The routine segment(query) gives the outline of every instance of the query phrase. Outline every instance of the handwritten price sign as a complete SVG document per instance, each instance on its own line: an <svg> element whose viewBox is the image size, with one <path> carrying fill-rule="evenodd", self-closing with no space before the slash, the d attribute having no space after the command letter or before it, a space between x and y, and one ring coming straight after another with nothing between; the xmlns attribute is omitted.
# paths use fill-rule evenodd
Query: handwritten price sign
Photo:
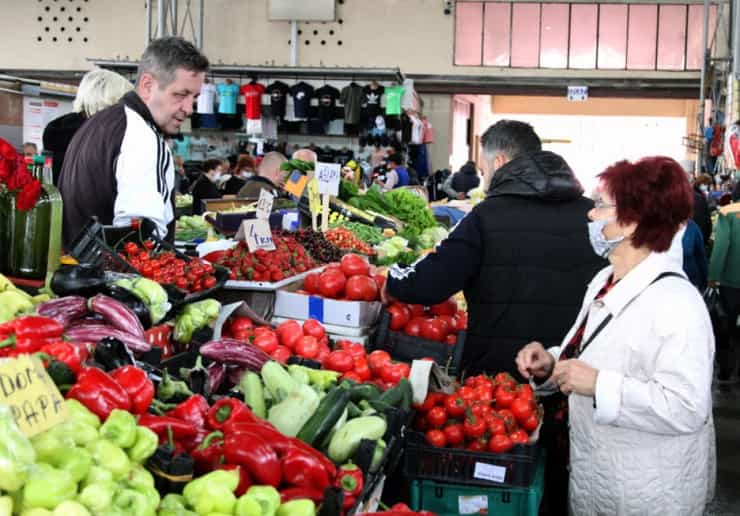
<svg viewBox="0 0 740 516"><path fill-rule="evenodd" d="M260 190L260 196L257 205L256 215L257 219L268 219L272 210L273 202L274 198L272 194L264 188Z"/></svg>
<svg viewBox="0 0 740 516"><path fill-rule="evenodd" d="M340 173L341 167L339 164L316 162L316 176L318 180L319 193L337 196L339 191Z"/></svg>
<svg viewBox="0 0 740 516"><path fill-rule="evenodd" d="M271 251L276 249L272 237L270 226L268 221L263 219L244 220L235 238L238 240L242 239L246 241L249 251L254 252L259 249Z"/></svg>

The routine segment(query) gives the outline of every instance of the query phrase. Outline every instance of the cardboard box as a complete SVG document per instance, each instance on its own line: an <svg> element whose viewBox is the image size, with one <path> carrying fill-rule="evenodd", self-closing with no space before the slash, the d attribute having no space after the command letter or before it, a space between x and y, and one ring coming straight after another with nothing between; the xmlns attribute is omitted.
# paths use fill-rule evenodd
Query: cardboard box
<svg viewBox="0 0 740 516"><path fill-rule="evenodd" d="M379 302L351 301L343 301L296 293L303 287L303 281L293 283L277 290L273 316L278 317L297 319L315 319L323 323L348 327L369 327L375 325L379 317L383 305Z"/></svg>

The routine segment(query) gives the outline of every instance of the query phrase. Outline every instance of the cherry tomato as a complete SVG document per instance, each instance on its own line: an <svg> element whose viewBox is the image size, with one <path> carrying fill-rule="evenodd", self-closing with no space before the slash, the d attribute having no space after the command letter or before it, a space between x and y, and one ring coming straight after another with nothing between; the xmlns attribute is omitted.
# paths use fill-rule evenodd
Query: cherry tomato
<svg viewBox="0 0 740 516"><path fill-rule="evenodd" d="M518 423L522 423L529 418L536 409L533 400L527 399L521 397L517 397L510 405L510 409Z"/></svg>
<svg viewBox="0 0 740 516"><path fill-rule="evenodd" d="M447 413L443 407L434 406L427 414L427 419L430 425L434 427L442 427L447 420Z"/></svg>
<svg viewBox="0 0 740 516"><path fill-rule="evenodd" d="M490 416L487 420L488 428L489 432L493 435L500 434L506 434L506 427L503 419L497 416Z"/></svg>
<svg viewBox="0 0 740 516"><path fill-rule="evenodd" d="M429 392L427 396L424 401L421 405L415 405L415 410L422 412L426 412L435 406L442 403L446 404L446 400L447 396L443 393L439 392Z"/></svg>
<svg viewBox="0 0 740 516"><path fill-rule="evenodd" d="M529 399L534 401L535 395L532 387L528 384L522 384L517 387L517 396L520 398Z"/></svg>
<svg viewBox="0 0 740 516"><path fill-rule="evenodd" d="M486 450L487 448L487 443L484 439L481 439L470 442L466 448L471 451L477 452L481 452Z"/></svg>
<svg viewBox="0 0 740 516"><path fill-rule="evenodd" d="M472 439L478 438L483 436L487 429L487 426L484 418L476 416L473 416L466 418L463 425L464 433L467 438Z"/></svg>
<svg viewBox="0 0 740 516"><path fill-rule="evenodd" d="M444 323L443 323L435 318L428 318L421 324L420 333L422 338L438 342L442 342L445 337L444 328L443 330Z"/></svg>
<svg viewBox="0 0 740 516"><path fill-rule="evenodd" d="M446 439L446 443L453 446L459 444L463 442L465 436L464 434L463 425L458 423L456 424L447 425L443 430Z"/></svg>
<svg viewBox="0 0 740 516"><path fill-rule="evenodd" d="M431 307L430 310L433 315L447 315L452 316L456 314L457 310L457 303L453 296L449 299Z"/></svg>
<svg viewBox="0 0 740 516"><path fill-rule="evenodd" d="M508 384L500 385L496 389L494 394L496 402L496 407L500 409L506 408L510 407L516 396L515 392Z"/></svg>
<svg viewBox="0 0 740 516"><path fill-rule="evenodd" d="M446 447L446 438L444 432L440 430L436 429L432 429L427 431L425 435L425 439L431 446L436 447Z"/></svg>
<svg viewBox="0 0 740 516"><path fill-rule="evenodd" d="M512 440L508 435L502 434L494 434L491 438L488 444L488 450L494 453L504 453L508 451L512 448L514 444Z"/></svg>
<svg viewBox="0 0 740 516"><path fill-rule="evenodd" d="M464 386L458 389L457 393L461 398L467 402L471 402L475 401L475 391L472 387L468 386Z"/></svg>
<svg viewBox="0 0 740 516"><path fill-rule="evenodd" d="M511 432L516 429L517 424L512 412L508 409L502 409L497 411L497 413L503 420L506 426L507 432Z"/></svg>
<svg viewBox="0 0 740 516"><path fill-rule="evenodd" d="M539 417L536 412L531 414L528 418L521 423L522 427L528 432L533 432L539 425Z"/></svg>
<svg viewBox="0 0 740 516"><path fill-rule="evenodd" d="M456 345L457 341L457 336L453 333L449 334L445 337L445 343L449 345Z"/></svg>
<svg viewBox="0 0 740 516"><path fill-rule="evenodd" d="M519 429L512 432L508 435L514 444L523 444L525 445L529 443L529 437L527 433L523 430Z"/></svg>
<svg viewBox="0 0 740 516"><path fill-rule="evenodd" d="M423 305L413 304L409 304L408 307L410 311L411 315L412 318L417 317L423 317L425 312L425 308Z"/></svg>
<svg viewBox="0 0 740 516"><path fill-rule="evenodd" d="M480 384L474 388L475 396L476 400L485 402L489 402L493 400L493 389L491 385L484 384Z"/></svg>
<svg viewBox="0 0 740 516"><path fill-rule="evenodd" d="M466 404L464 400L458 395L449 395L445 401L445 407L447 414L451 417L458 417L464 415L466 408Z"/></svg>

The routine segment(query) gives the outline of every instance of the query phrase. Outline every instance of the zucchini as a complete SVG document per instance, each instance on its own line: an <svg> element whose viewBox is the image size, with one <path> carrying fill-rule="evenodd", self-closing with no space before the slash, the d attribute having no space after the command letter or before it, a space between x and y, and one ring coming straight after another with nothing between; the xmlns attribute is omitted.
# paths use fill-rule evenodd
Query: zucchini
<svg viewBox="0 0 740 516"><path fill-rule="evenodd" d="M356 451L362 439L375 440L379 439L383 437L387 428L387 424L383 418L374 416L355 418L349 421L339 429L331 440L328 450L328 457L338 464L342 464L348 460Z"/></svg>
<svg viewBox="0 0 740 516"><path fill-rule="evenodd" d="M356 403L362 400L368 400L368 401L376 399L381 395L381 391L373 384L366 383L364 384L359 384L352 387L350 391L351 401Z"/></svg>
<svg viewBox="0 0 740 516"><path fill-rule="evenodd" d="M396 407L400 405L404 395L404 390L399 381L399 385L387 390L378 397L377 401Z"/></svg>
<svg viewBox="0 0 740 516"><path fill-rule="evenodd" d="M345 389L334 386L321 401L318 408L301 429L298 433L297 437L310 445L320 445L341 417L345 410L349 401L350 393Z"/></svg>
<svg viewBox="0 0 740 516"><path fill-rule="evenodd" d="M348 415L349 419L353 419L361 416L362 412L362 411L354 402L350 401L347 406L348 410Z"/></svg>
<svg viewBox="0 0 740 516"><path fill-rule="evenodd" d="M253 413L259 418L266 419L267 415L263 386L260 378L258 374L248 370L244 375L240 383L239 387L244 396L245 404L249 406Z"/></svg>

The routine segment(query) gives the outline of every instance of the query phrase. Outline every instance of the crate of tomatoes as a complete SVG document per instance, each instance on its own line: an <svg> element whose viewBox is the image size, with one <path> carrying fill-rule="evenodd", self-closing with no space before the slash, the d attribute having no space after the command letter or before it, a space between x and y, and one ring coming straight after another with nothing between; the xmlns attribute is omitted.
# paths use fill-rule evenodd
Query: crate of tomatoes
<svg viewBox="0 0 740 516"><path fill-rule="evenodd" d="M380 318L376 334L373 339L372 348L385 350L395 359L409 362L424 358L431 358L440 366L448 368L448 372L454 376L459 370L463 352L467 323L467 313L459 309L453 297L442 303L429 307L418 305L411 305L395 302L385 309Z"/></svg>
<svg viewBox="0 0 740 516"><path fill-rule="evenodd" d="M539 453L538 437L541 424L542 410L530 385L517 383L509 373L500 373L493 377L482 375L470 377L452 394L430 392L422 404L415 406L417 411L412 430L407 436L404 472L407 478L486 486L496 485L529 486L534 479Z"/></svg>

